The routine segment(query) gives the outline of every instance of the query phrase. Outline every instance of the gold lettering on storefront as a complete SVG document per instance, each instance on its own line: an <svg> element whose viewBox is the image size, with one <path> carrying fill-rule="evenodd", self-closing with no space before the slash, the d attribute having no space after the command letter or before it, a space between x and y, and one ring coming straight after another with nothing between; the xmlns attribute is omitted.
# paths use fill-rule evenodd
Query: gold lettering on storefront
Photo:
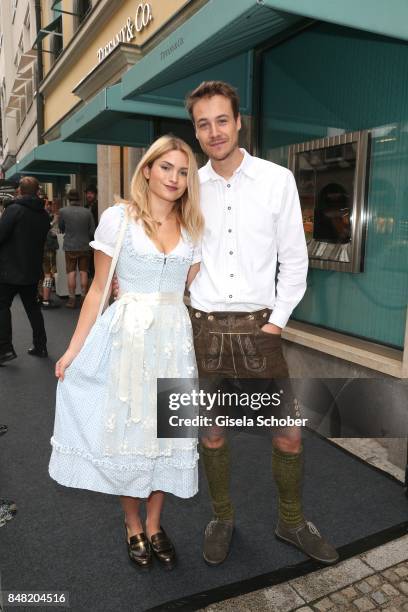
<svg viewBox="0 0 408 612"><path fill-rule="evenodd" d="M128 17L126 23L117 34L102 47L99 48L97 52L98 63L102 62L120 43L129 43L136 37L136 33L142 32L150 23L153 19L153 15L151 5L148 3L140 3L137 7L135 18Z"/></svg>

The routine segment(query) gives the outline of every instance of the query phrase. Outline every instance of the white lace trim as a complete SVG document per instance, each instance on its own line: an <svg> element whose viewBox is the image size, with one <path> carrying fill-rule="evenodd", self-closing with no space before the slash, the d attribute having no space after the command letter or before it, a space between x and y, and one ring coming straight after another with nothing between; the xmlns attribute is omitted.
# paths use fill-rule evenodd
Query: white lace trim
<svg viewBox="0 0 408 612"><path fill-rule="evenodd" d="M64 446L60 444L52 436L51 444L55 450L63 454L79 456L84 459L90 461L93 465L103 467L115 471L125 471L152 470L152 461L158 461L161 467L165 466L180 469L195 469L199 456L197 450L193 453L193 457L186 461L185 458L178 456L193 451L196 446L195 442L185 447L173 449L172 455L168 456L163 454L152 457L143 456L133 452L123 453L129 455L137 455L133 464L129 465L116 463L108 459L97 459L92 454L73 447Z"/></svg>

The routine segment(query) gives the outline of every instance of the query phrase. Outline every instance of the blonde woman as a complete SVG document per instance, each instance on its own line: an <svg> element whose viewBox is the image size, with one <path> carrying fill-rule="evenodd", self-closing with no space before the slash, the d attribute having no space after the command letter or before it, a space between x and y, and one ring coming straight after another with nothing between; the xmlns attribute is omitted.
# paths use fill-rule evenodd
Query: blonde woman
<svg viewBox="0 0 408 612"><path fill-rule="evenodd" d="M196 369L190 320L183 299L185 285L191 282L199 268L199 243L203 222L199 207L197 165L190 146L174 136L163 136L152 145L139 163L131 183L131 202L115 204L103 213L91 245L95 251L95 277L84 302L76 329L67 350L56 364L55 373L58 379L56 414L49 471L52 478L62 485L119 495L124 512L128 553L132 561L141 568L150 568L153 556L166 568L173 568L176 559L174 546L161 526L160 518L166 492L187 499L197 492L197 452L195 439L156 439L156 382L159 377L195 377ZM119 298L98 317L98 313L120 243L116 269L120 290ZM142 499L146 500L146 521L144 530L139 511Z"/></svg>

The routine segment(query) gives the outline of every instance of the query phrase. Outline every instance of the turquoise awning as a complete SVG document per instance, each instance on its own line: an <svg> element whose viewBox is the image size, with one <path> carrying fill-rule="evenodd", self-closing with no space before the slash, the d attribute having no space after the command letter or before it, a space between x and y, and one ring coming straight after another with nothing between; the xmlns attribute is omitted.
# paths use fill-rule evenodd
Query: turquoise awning
<svg viewBox="0 0 408 612"><path fill-rule="evenodd" d="M106 88L98 93L93 99L71 117L65 121L61 128L61 137L63 141L126 146L139 147L144 147L150 144L154 138L153 131L153 124L150 118L154 116L173 118L186 118L186 114L181 101L179 105L161 104L143 101L127 101L122 99L120 84Z"/></svg>
<svg viewBox="0 0 408 612"><path fill-rule="evenodd" d="M254 47L264 40L280 35L284 31L290 31L302 21L301 17L273 11L254 0L209 0L203 7L133 66L122 78L122 89L123 97L128 99L176 81L224 61Z"/></svg>
<svg viewBox="0 0 408 612"><path fill-rule="evenodd" d="M157 129L162 129L167 120L184 120L189 118L184 106L185 93L195 87L198 82L212 77L212 72L204 70L182 80L174 82L149 94L140 96L132 100L123 100L121 84L110 86L100 92L61 125L61 137L62 141L140 147L146 147L152 142L157 134L154 124L156 119L161 119L156 124ZM214 78L227 79L241 91L241 113L250 114L252 98L252 52L247 52L219 64Z"/></svg>
<svg viewBox="0 0 408 612"><path fill-rule="evenodd" d="M6 172L6 179L12 176L11 171L19 175L23 174L46 175L64 175L75 174L81 170L82 165L96 165L97 161L96 145L80 145L72 143L67 143L58 140L37 147L20 160L11 168Z"/></svg>
<svg viewBox="0 0 408 612"><path fill-rule="evenodd" d="M404 0L309 0L261 0L262 4L266 7L291 13L304 17L327 22L403 40L408 40L408 2Z"/></svg>
<svg viewBox="0 0 408 612"><path fill-rule="evenodd" d="M254 47L265 41L277 41L295 32L314 20L326 21L408 41L408 2L404 0L387 1L379 0L209 0L203 7L134 65L122 78L122 92L125 99L133 99L143 93L151 91L209 67Z"/></svg>
<svg viewBox="0 0 408 612"><path fill-rule="evenodd" d="M21 172L18 168L18 164L15 164L7 170L5 174L7 180L17 181L22 177L20 176L28 175L36 177L40 182L45 183L54 183L60 181L64 181L64 179L67 184L70 180L70 175L46 173L38 172Z"/></svg>

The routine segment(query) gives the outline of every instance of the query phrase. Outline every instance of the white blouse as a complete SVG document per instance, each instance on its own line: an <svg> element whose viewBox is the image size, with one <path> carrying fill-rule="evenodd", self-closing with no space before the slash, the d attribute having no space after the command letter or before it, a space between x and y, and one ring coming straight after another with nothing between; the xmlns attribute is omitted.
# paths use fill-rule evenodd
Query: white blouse
<svg viewBox="0 0 408 612"><path fill-rule="evenodd" d="M111 206L102 213L99 224L95 231L94 240L90 242L90 246L96 250L100 250L112 258L122 219L121 208L125 205L121 204ZM133 247L140 254L154 253L163 254L153 242L146 234L141 221L130 220L129 225ZM183 257L189 257L192 242L186 231L182 227L180 241L174 249L165 255L171 255ZM201 244L194 244L192 265L201 261Z"/></svg>

